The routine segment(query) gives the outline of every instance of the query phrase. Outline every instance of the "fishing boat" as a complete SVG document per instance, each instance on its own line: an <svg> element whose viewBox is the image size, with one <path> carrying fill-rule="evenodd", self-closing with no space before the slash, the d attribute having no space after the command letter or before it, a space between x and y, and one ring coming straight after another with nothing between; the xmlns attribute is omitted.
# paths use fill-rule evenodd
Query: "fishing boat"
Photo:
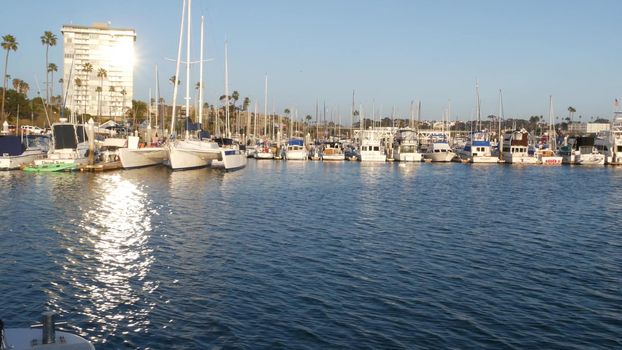
<svg viewBox="0 0 622 350"><path fill-rule="evenodd" d="M596 145L596 136L577 136L575 137L568 137L564 146L560 150L560 154L562 155L564 164L589 165L604 165L606 157L605 154L600 154Z"/></svg>
<svg viewBox="0 0 622 350"><path fill-rule="evenodd" d="M23 135L19 136L13 135L8 135L6 136L0 136L0 170L12 170L19 169L23 166L31 163L38 159L41 159L45 157L49 149L48 136Z"/></svg>
<svg viewBox="0 0 622 350"><path fill-rule="evenodd" d="M287 144L285 152L285 156L286 160L307 160L307 151L305 148L303 139L294 138L289 140Z"/></svg>
<svg viewBox="0 0 622 350"><path fill-rule="evenodd" d="M498 157L492 155L492 146L490 138L490 133L487 131L477 131L472 133L461 151L461 155L471 163L496 163L499 161Z"/></svg>
<svg viewBox="0 0 622 350"><path fill-rule="evenodd" d="M503 144L502 146L503 158L506 163L519 164L537 164L539 160L534 156L529 154L529 133L524 129L519 129L521 130L507 131L506 132L503 137Z"/></svg>
<svg viewBox="0 0 622 350"><path fill-rule="evenodd" d="M622 165L622 111L616 111L614 114L609 131L605 131L599 134L595 142L595 145L599 152L604 155L606 164L613 165Z"/></svg>
<svg viewBox="0 0 622 350"><path fill-rule="evenodd" d="M322 147L321 157L323 161L343 161L346 159L344 150L339 142L325 142Z"/></svg>
<svg viewBox="0 0 622 350"><path fill-rule="evenodd" d="M490 131L482 130L481 121L481 105L479 91L479 84L477 81L476 86L476 97L477 131L471 132L470 136L460 152L463 158L472 163L496 163L499 161L498 157L492 155L492 149Z"/></svg>
<svg viewBox="0 0 622 350"><path fill-rule="evenodd" d="M274 153L270 143L268 140L264 140L264 141L259 143L256 147L255 149L255 153L254 157L257 159L274 159Z"/></svg>
<svg viewBox="0 0 622 350"><path fill-rule="evenodd" d="M127 141L127 147L119 148L118 153L119 158L124 169L128 169L152 166L162 164L168 160L168 153L165 147L161 146L156 143L153 143L147 146L140 144L139 136L128 136Z"/></svg>
<svg viewBox="0 0 622 350"><path fill-rule="evenodd" d="M361 144L359 148L359 157L360 161L365 162L385 162L387 158L384 149L381 138L381 132L373 129L361 131Z"/></svg>
<svg viewBox="0 0 622 350"><path fill-rule="evenodd" d="M551 95L549 98L549 128L548 132L544 134L539 146L535 152L535 156L539 164L546 165L561 165L563 161L563 157L557 154L556 146L557 146L556 134L554 126L554 121L553 98Z"/></svg>
<svg viewBox="0 0 622 350"><path fill-rule="evenodd" d="M87 137L84 125L69 123L65 118L61 118L60 122L52 124L52 146L48 152L47 158L35 160L33 163L24 167L23 170L29 172L45 172L72 171L76 170L80 164L86 164L88 161L87 156L88 148Z"/></svg>
<svg viewBox="0 0 622 350"><path fill-rule="evenodd" d="M416 134L412 129L408 128L403 129L399 130L395 143L393 147L393 154L394 160L398 161L407 162L421 162L423 159L423 154L419 150L419 142L418 138Z"/></svg>
<svg viewBox="0 0 622 350"><path fill-rule="evenodd" d="M0 349L5 350L30 350L34 349L47 350L96 350L91 342L79 336L69 332L56 330L56 326L62 323L55 323L55 313L51 312L44 312L42 318L42 323L28 328L4 328L4 324L0 320Z"/></svg>

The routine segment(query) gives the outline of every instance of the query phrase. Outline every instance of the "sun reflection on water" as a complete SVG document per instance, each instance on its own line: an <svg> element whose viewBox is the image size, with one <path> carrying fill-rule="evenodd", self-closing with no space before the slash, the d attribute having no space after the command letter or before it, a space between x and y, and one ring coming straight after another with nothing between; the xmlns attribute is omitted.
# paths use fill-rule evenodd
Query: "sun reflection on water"
<svg viewBox="0 0 622 350"><path fill-rule="evenodd" d="M92 326L87 329L88 333L103 342L110 336L119 336L115 331L120 328L130 328L137 332L145 332L149 323L147 316L155 305L148 302L146 296L158 288L158 282L149 281L147 276L154 261L153 252L148 244L152 230L152 214L149 198L142 188L118 175L101 174L92 179L91 190L80 200L82 216L76 224L77 231L70 233L79 237L68 238L67 254L64 269L69 282L75 289L74 297L80 300L83 314L89 319Z"/></svg>

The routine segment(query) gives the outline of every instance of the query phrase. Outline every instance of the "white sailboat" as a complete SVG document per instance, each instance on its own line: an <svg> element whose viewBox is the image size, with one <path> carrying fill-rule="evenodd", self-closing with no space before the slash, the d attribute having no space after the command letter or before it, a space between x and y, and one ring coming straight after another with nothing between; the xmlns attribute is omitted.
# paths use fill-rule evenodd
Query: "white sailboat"
<svg viewBox="0 0 622 350"><path fill-rule="evenodd" d="M22 135L20 136L12 135L0 136L0 170L11 170L18 169L22 166L34 162L35 160L44 158L48 151L48 136L28 135Z"/></svg>
<svg viewBox="0 0 622 350"><path fill-rule="evenodd" d="M174 84L173 111L171 123L171 131L173 135L165 147L168 153L168 164L171 169L176 170L181 170L199 168L209 166L212 160L222 159L222 153L218 144L214 141L191 138L187 131L184 140L174 138L176 111L175 105L177 96L177 84ZM192 0L188 0L186 56L186 113L189 114L190 108L190 62L191 4ZM175 77L179 77L179 67L181 59L181 52L183 33L185 6L186 8L186 0L183 0L183 6L178 51L178 56L176 64L176 73Z"/></svg>
<svg viewBox="0 0 622 350"><path fill-rule="evenodd" d="M545 165L562 165L563 157L557 154L556 145L556 138L553 120L554 120L553 102L552 95L549 98L549 128L547 138L547 143L543 146L536 149L535 155L539 163Z"/></svg>

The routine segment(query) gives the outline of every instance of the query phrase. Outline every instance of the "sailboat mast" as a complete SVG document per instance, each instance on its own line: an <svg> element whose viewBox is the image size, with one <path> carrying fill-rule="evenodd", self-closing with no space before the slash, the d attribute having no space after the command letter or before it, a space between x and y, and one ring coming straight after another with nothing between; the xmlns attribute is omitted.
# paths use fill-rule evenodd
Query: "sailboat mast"
<svg viewBox="0 0 622 350"><path fill-rule="evenodd" d="M183 31L185 18L186 0L182 0L182 13L181 18L180 31L178 45L178 52L176 64L176 72L174 77L173 86L174 86L173 93L172 111L170 133L173 134L175 133L176 105L178 90L179 72L180 66L182 45L183 39Z"/></svg>
<svg viewBox="0 0 622 350"><path fill-rule="evenodd" d="M224 65L225 73L225 104L226 108L225 112L226 126L226 137L231 137L230 126L230 110L229 101L228 78L228 42L229 41L225 40L225 54L224 59L225 61Z"/></svg>
<svg viewBox="0 0 622 350"><path fill-rule="evenodd" d="M256 100L255 104L254 113L254 134L253 134L256 139L257 136L257 119L258 105Z"/></svg>
<svg viewBox="0 0 622 350"><path fill-rule="evenodd" d="M553 102L553 98L551 94L549 97L549 136L548 140L549 144L549 149L555 151L556 145L556 140L555 136L553 123L554 115Z"/></svg>
<svg viewBox="0 0 622 350"><path fill-rule="evenodd" d="M203 74L204 52L204 16L201 16L201 23L200 44L201 42L200 49L200 60L199 65L200 63L199 76L200 74L199 81L199 104L198 119L198 123L202 129L203 117Z"/></svg>
<svg viewBox="0 0 622 350"><path fill-rule="evenodd" d="M159 94L159 88L158 71L158 67L156 63L155 68L155 78L156 82L155 91L155 109L156 129L156 134L157 132L157 125L160 124L159 115L159 99L160 101Z"/></svg>
<svg viewBox="0 0 622 350"><path fill-rule="evenodd" d="M503 116L503 106L502 91L503 90L499 89L499 130L498 138L499 158L501 160L503 160L503 142L502 127L501 123Z"/></svg>
<svg viewBox="0 0 622 350"><path fill-rule="evenodd" d="M263 134L265 138L268 133L268 73L266 73L266 79L264 85L263 106Z"/></svg>
<svg viewBox="0 0 622 350"><path fill-rule="evenodd" d="M475 84L475 94L476 98L475 102L477 110L477 131L481 131L482 129L482 124L480 107L479 94L479 81L476 81Z"/></svg>
<svg viewBox="0 0 622 350"><path fill-rule="evenodd" d="M187 25L187 35L186 40L187 38L186 57L186 94L185 98L186 102L185 104L186 108L186 123L188 123L190 114L190 55L190 51L191 29L191 1L193 0L188 0Z"/></svg>

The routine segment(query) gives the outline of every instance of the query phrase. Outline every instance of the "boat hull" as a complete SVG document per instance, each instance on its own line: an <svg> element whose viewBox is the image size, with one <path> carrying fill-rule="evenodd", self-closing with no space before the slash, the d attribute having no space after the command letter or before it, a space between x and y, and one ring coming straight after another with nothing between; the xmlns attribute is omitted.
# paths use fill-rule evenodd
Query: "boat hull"
<svg viewBox="0 0 622 350"><path fill-rule="evenodd" d="M255 158L258 159L274 159L274 154L271 152L265 152L257 151L255 154Z"/></svg>
<svg viewBox="0 0 622 350"><path fill-rule="evenodd" d="M580 165L604 165L605 163L605 156L601 154L583 154L575 156L575 164Z"/></svg>
<svg viewBox="0 0 622 350"><path fill-rule="evenodd" d="M13 156L4 156L0 157L0 170L14 170L19 169L23 166L34 162L36 160L45 158L45 152L30 152L30 154L27 150L24 154Z"/></svg>
<svg viewBox="0 0 622 350"><path fill-rule="evenodd" d="M49 344L43 344L42 335L42 331L39 329L25 328L9 328L3 331L5 336L2 343L7 345L9 349L48 349L52 350L56 349L60 350L64 349L81 350L95 350L94 346L87 340L77 335L71 333L55 330L55 335L57 342Z"/></svg>
<svg viewBox="0 0 622 350"><path fill-rule="evenodd" d="M499 162L499 158L492 156L475 156L470 159L471 164L472 163L497 163Z"/></svg>
<svg viewBox="0 0 622 350"><path fill-rule="evenodd" d="M307 158L307 152L302 150L303 151L287 151L285 156L286 158L286 160L306 160Z"/></svg>
<svg viewBox="0 0 622 350"><path fill-rule="evenodd" d="M361 151L360 154L360 160L363 162L386 162L387 158L386 155L380 152L371 152Z"/></svg>
<svg viewBox="0 0 622 350"><path fill-rule="evenodd" d="M182 141L176 141L168 145L168 164L171 169L176 170L183 170L207 167L212 160L222 159L221 151L216 143L196 140L189 141L186 140Z"/></svg>
<svg viewBox="0 0 622 350"><path fill-rule="evenodd" d="M428 153L424 154L424 159L428 159L432 162L451 162L454 157L456 156L455 153L451 152L434 152L432 153Z"/></svg>
<svg viewBox="0 0 622 350"><path fill-rule="evenodd" d="M162 147L149 147L145 148L140 148L136 149L122 148L119 149L119 157L123 168L127 169L144 167L158 165L166 161L168 155L166 150Z"/></svg>
<svg viewBox="0 0 622 350"><path fill-rule="evenodd" d="M237 170L244 168L247 164L247 158L246 154L238 150L222 150L221 156L222 160L212 160L211 166L214 168L222 168L226 171L230 171Z"/></svg>
<svg viewBox="0 0 622 350"><path fill-rule="evenodd" d="M526 155L516 155L505 153L504 155L504 159L506 163L515 164L537 164L539 160L535 157L530 156Z"/></svg>
<svg viewBox="0 0 622 350"><path fill-rule="evenodd" d="M394 155L394 159L398 161L407 162L422 162L423 160L423 154L417 152L413 153L407 153L395 152Z"/></svg>
<svg viewBox="0 0 622 350"><path fill-rule="evenodd" d="M561 156L545 156L540 158L540 164L545 165L561 165L563 162L563 157Z"/></svg>

